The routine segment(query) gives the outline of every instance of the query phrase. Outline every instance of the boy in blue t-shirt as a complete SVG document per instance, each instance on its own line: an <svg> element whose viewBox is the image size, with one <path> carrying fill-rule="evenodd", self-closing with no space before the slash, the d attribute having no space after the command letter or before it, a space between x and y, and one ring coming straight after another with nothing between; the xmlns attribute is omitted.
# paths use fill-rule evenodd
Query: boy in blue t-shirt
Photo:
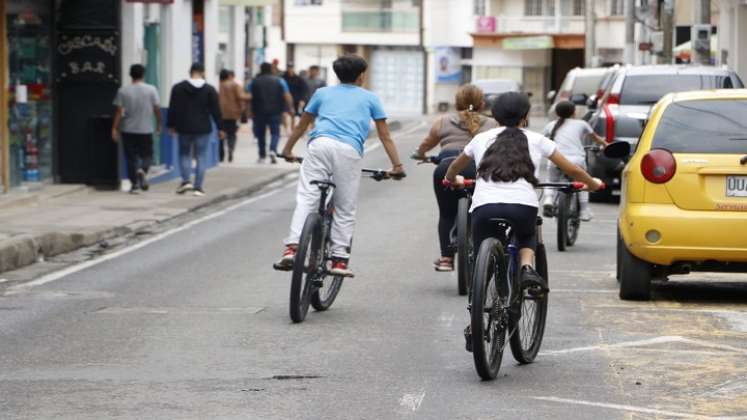
<svg viewBox="0 0 747 420"><path fill-rule="evenodd" d="M353 55L338 57L332 66L341 84L318 89L311 98L297 126L289 138L283 150L286 161L295 161L292 151L295 144L311 124L315 125L310 135L307 155L302 164L297 191L296 206L292 219L289 236L285 241L286 248L281 259L273 267L278 270L291 270L301 232L308 215L317 209L321 191L310 183L315 180L333 180L336 185L334 196L335 212L331 229L332 252L333 262L330 274L337 276L354 277L348 266L348 248L351 242L354 228L364 143L368 136L370 121L374 120L379 138L393 165L390 175L397 180L405 176L396 147L390 135L385 113L378 97L373 93L361 88L368 65L363 58Z"/></svg>

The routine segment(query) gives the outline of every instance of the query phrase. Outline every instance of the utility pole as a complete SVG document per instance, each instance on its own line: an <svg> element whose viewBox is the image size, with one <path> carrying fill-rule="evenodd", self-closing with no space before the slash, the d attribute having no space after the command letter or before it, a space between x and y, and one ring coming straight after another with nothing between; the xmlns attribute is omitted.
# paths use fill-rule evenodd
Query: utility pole
<svg viewBox="0 0 747 420"><path fill-rule="evenodd" d="M624 60L624 64L635 64L635 0L625 0L624 6L625 20L625 39Z"/></svg>
<svg viewBox="0 0 747 420"><path fill-rule="evenodd" d="M673 62L674 24L674 6L675 0L664 0L661 5L660 18L661 26L663 37L661 59L664 64L670 64Z"/></svg>
<svg viewBox="0 0 747 420"><path fill-rule="evenodd" d="M692 46L692 59L693 63L710 64L710 31L706 34L702 33L705 31L695 29L691 42ZM695 0L694 7L694 25L711 25L711 4L710 0ZM697 39L705 37L707 39Z"/></svg>
<svg viewBox="0 0 747 420"><path fill-rule="evenodd" d="M596 17L594 9L594 0L585 0L585 67L589 68L593 67L597 64L595 59L596 53L596 29L595 25L596 21Z"/></svg>

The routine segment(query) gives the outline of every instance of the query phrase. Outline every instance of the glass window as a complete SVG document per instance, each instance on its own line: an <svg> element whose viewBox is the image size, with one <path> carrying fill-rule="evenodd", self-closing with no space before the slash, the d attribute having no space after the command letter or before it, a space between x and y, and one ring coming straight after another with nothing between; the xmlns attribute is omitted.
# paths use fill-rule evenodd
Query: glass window
<svg viewBox="0 0 747 420"><path fill-rule="evenodd" d="M572 94L582 94L591 95L596 93L605 74L599 74L597 75L587 75L577 76L572 90Z"/></svg>
<svg viewBox="0 0 747 420"><path fill-rule="evenodd" d="M620 99L620 104L625 105L648 105L656 103L664 96L669 93L712 88L716 87L717 79L723 79L723 76L719 77L716 76L706 75L659 74L661 75L647 75L629 76L625 78L622 89Z"/></svg>
<svg viewBox="0 0 747 420"><path fill-rule="evenodd" d="M318 5L322 5L322 0L295 0L293 5L300 6L305 6L314 5L314 6Z"/></svg>
<svg viewBox="0 0 747 420"><path fill-rule="evenodd" d="M620 16L624 15L624 0L610 0L610 15L613 16Z"/></svg>
<svg viewBox="0 0 747 420"><path fill-rule="evenodd" d="M486 14L486 0L474 0L474 9L473 14L477 16L485 16Z"/></svg>
<svg viewBox="0 0 747 420"><path fill-rule="evenodd" d="M666 109L657 127L652 147L667 149L674 153L731 153L743 155L747 154L747 123L744 118L747 113L747 100L707 100L685 101L671 104Z"/></svg>
<svg viewBox="0 0 747 420"><path fill-rule="evenodd" d="M524 5L524 12L525 16L551 16L555 14L555 4L554 0L525 0Z"/></svg>

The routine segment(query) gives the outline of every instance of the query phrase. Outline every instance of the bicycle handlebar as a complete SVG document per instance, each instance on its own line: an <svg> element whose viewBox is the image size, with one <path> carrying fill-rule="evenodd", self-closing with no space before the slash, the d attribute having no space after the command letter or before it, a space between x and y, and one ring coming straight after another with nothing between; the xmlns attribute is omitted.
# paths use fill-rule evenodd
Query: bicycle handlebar
<svg viewBox="0 0 747 420"><path fill-rule="evenodd" d="M463 183L463 187L472 187L475 185L476 181L475 179L464 179ZM446 179L443 180L442 181L442 185L445 187L452 187L455 185Z"/></svg>
<svg viewBox="0 0 747 420"><path fill-rule="evenodd" d="M392 174L385 170L379 169L375 169L363 168L362 173L370 175L370 177L376 181L381 181L387 179L401 180L406 177L406 173ZM300 163L304 162L302 157L293 157L293 161ZM278 154L277 157L284 159L286 159L285 155Z"/></svg>
<svg viewBox="0 0 747 420"><path fill-rule="evenodd" d="M570 192L581 191L587 188L586 184L579 182L549 182L545 183L540 183L535 187L540 188L557 189ZM470 187L475 185L476 179L464 179L464 187ZM442 185L446 187L451 187L454 185L449 181L445 179L442 181ZM599 190L600 191L606 189L606 184L603 182Z"/></svg>

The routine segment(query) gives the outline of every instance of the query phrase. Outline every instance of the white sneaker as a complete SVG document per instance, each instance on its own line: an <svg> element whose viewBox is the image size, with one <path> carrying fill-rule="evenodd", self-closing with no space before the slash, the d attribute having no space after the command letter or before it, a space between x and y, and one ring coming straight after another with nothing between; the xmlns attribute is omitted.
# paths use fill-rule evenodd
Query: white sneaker
<svg viewBox="0 0 747 420"><path fill-rule="evenodd" d="M178 194L183 194L194 189L193 185L189 182L182 182L175 192Z"/></svg>
<svg viewBox="0 0 747 420"><path fill-rule="evenodd" d="M589 208L582 208L580 212L580 219L585 222L591 221L593 218L593 214Z"/></svg>
<svg viewBox="0 0 747 420"><path fill-rule="evenodd" d="M200 197L205 196L205 191L200 188L195 188L193 191L193 196Z"/></svg>

